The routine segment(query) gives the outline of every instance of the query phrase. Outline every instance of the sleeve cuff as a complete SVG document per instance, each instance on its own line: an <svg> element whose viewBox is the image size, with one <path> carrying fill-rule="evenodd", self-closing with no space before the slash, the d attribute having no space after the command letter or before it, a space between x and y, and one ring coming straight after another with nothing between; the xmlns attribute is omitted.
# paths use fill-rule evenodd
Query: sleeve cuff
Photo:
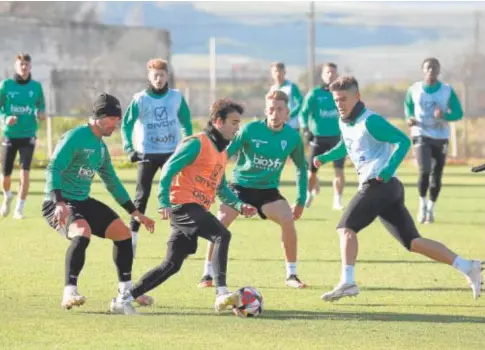
<svg viewBox="0 0 485 350"><path fill-rule="evenodd" d="M131 200L129 200L123 204L122 205L123 208L130 214L137 210L134 204Z"/></svg>

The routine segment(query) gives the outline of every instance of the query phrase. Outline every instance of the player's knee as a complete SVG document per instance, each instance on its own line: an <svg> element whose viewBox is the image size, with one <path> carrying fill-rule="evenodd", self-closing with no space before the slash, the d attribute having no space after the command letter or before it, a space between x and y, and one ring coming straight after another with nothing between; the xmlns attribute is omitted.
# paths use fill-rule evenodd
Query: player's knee
<svg viewBox="0 0 485 350"><path fill-rule="evenodd" d="M105 234L105 238L118 241L129 239L131 239L131 232L128 226L126 226L124 222L120 219L118 218L111 223L106 230Z"/></svg>
<svg viewBox="0 0 485 350"><path fill-rule="evenodd" d="M343 227L345 228L338 228L337 231L341 237L347 240L349 240L355 238L356 234L356 232L349 228Z"/></svg>
<svg viewBox="0 0 485 350"><path fill-rule="evenodd" d="M80 236L88 238L90 238L92 233L91 228L87 222L83 220L78 220L74 222L69 226L68 234L68 238L72 239L75 237Z"/></svg>

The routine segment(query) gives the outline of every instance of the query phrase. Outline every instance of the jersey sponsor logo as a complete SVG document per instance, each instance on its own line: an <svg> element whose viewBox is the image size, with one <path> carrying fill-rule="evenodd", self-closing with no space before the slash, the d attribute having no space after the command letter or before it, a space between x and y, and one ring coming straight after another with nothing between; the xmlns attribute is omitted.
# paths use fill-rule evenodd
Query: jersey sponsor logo
<svg viewBox="0 0 485 350"><path fill-rule="evenodd" d="M320 110L319 113L320 117L323 118L333 118L338 116L338 111L336 110Z"/></svg>
<svg viewBox="0 0 485 350"><path fill-rule="evenodd" d="M217 179L220 173L223 169L223 166L220 164L216 164L210 176L210 179L214 181L217 181Z"/></svg>
<svg viewBox="0 0 485 350"><path fill-rule="evenodd" d="M6 93L8 94L7 95L9 99L11 99L16 98L14 97L20 93L16 91L10 91Z"/></svg>
<svg viewBox="0 0 485 350"><path fill-rule="evenodd" d="M25 106L11 105L10 108L11 113L14 114L33 114L34 110L29 106Z"/></svg>
<svg viewBox="0 0 485 350"><path fill-rule="evenodd" d="M93 178L95 174L95 170L91 169L90 168L81 166L79 169L78 173L79 177L88 178L86 179L91 179Z"/></svg>
<svg viewBox="0 0 485 350"><path fill-rule="evenodd" d="M86 153L86 157L88 158L92 155L93 155L95 151L94 149L89 149L85 148L82 150Z"/></svg>
<svg viewBox="0 0 485 350"><path fill-rule="evenodd" d="M252 142L255 143L256 148L259 148L261 144L267 144L268 142L268 141L256 139L251 139Z"/></svg>
<svg viewBox="0 0 485 350"><path fill-rule="evenodd" d="M261 169L274 171L278 170L282 167L283 163L279 158L274 159L261 156L254 155L253 163L256 168L260 168Z"/></svg>
<svg viewBox="0 0 485 350"><path fill-rule="evenodd" d="M199 201L202 205L207 207L211 205L212 204L212 200L203 192L194 189L192 193L194 198L195 199Z"/></svg>
<svg viewBox="0 0 485 350"><path fill-rule="evenodd" d="M172 134L167 134L169 135L155 136L150 136L149 139L152 143L163 143L161 144L174 143L175 141L175 136Z"/></svg>
<svg viewBox="0 0 485 350"><path fill-rule="evenodd" d="M169 120L167 107L163 106L159 106L161 107L155 107L153 111L154 115L154 118L156 122L148 123L147 126L148 129L155 129L173 126L177 123L175 120Z"/></svg>
<svg viewBox="0 0 485 350"><path fill-rule="evenodd" d="M195 181L198 183L202 184L203 186L213 190L217 189L218 183L215 181L210 180L198 175L195 176Z"/></svg>
<svg viewBox="0 0 485 350"><path fill-rule="evenodd" d="M286 150L285 149L287 145L287 141L286 140L282 140L281 142L281 146L282 150Z"/></svg>

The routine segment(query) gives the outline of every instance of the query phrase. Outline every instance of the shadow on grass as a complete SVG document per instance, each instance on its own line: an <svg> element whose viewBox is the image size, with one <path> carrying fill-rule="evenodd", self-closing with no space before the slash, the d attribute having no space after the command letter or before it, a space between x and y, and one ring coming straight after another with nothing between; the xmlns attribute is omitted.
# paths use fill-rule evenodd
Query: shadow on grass
<svg viewBox="0 0 485 350"><path fill-rule="evenodd" d="M357 321L397 322L436 323L481 323L485 324L485 317L459 315L439 314L419 314L388 312L337 312L317 311L279 310L266 310L259 319L264 320L276 320L280 321L293 320ZM226 317L234 317L233 313L227 312L219 314L208 312L191 311L185 312L176 312L167 310L167 311L142 312L138 317L169 316L178 316L182 317L193 316ZM85 311L77 314L84 315L94 315L123 316L121 315L112 315L108 312Z"/></svg>

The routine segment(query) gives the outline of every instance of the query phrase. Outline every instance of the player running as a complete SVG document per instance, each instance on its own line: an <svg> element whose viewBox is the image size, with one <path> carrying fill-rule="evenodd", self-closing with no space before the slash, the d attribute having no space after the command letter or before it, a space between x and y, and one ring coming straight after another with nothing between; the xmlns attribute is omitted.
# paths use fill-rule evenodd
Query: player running
<svg viewBox="0 0 485 350"><path fill-rule="evenodd" d="M359 294L359 290L355 281L354 272L358 248L357 233L366 227L379 217L387 230L408 250L428 257L433 260L451 265L464 274L473 291L473 296L476 300L480 294L482 280L481 269L481 261L467 260L457 255L441 243L421 237L411 216L404 203L404 187L395 175L396 171L410 148L410 142L406 135L371 110L367 109L361 101L357 82L354 77L338 77L329 87L340 113L340 129L342 133L342 139L336 147L322 155L315 157L314 162L316 167L333 160L339 159L348 154L357 170L359 178L359 190L350 202L342 216L337 228L340 238L342 265L342 273L340 281L333 290L322 295L322 300L331 301Z"/></svg>
<svg viewBox="0 0 485 350"><path fill-rule="evenodd" d="M87 298L80 294L77 288L78 278L84 265L86 252L92 235L113 240L113 257L118 273L119 282L118 289L119 293L123 293L132 286L131 278L133 259L130 230L113 210L103 203L89 196L94 174L98 174L113 197L133 218L143 224L150 233L154 231L154 222L139 212L135 207L123 185L117 176L113 167L108 149L102 138L111 136L121 119L122 113L119 101L113 95L101 94L94 103L93 113L87 125L79 126L63 135L56 148L46 170L45 200L42 205L42 214L50 226L58 231L71 241L66 253L66 263L65 286L61 306L66 309L83 305ZM153 303L152 297L140 295L137 301L140 305L149 305Z"/></svg>
<svg viewBox="0 0 485 350"><path fill-rule="evenodd" d="M418 187L420 199L417 219L418 223L434 223L435 205L442 186L442 177L445 164L448 146L448 140L450 136L449 122L458 121L463 117L462 107L454 90L450 85L440 82L438 78L440 71L440 62L435 58L427 58L421 63L425 79L421 82L416 82L409 88L404 101L406 119L411 131L415 154L419 169ZM426 198L429 187L429 202Z"/></svg>
<svg viewBox="0 0 485 350"><path fill-rule="evenodd" d="M15 159L18 152L20 159L20 179L19 192L13 218L22 220L25 202L28 195L30 180L30 168L35 148L38 120L45 120L45 104L42 86L39 82L32 79L31 73L32 63L31 56L26 53L21 53L16 56L15 63L15 74L13 79L7 79L0 82L0 122L3 127L3 136L1 161L2 165L2 178L3 202L0 208L0 216L4 217L8 216L13 198L11 190L11 180Z"/></svg>
<svg viewBox="0 0 485 350"><path fill-rule="evenodd" d="M131 103L126 111L122 124L123 149L129 154L131 162L137 162L138 170L136 184L136 192L134 202L135 206L141 213L145 213L148 200L150 195L153 179L158 170L162 167L173 152L181 138L181 128L184 136L192 136L192 129L190 111L184 98L178 90L168 88L168 63L161 59L152 59L147 62L149 84L147 88L135 94ZM137 239L140 223L133 218L130 223L134 255L136 252ZM134 146L132 141L133 131L136 138L136 145Z"/></svg>
<svg viewBox="0 0 485 350"><path fill-rule="evenodd" d="M295 129L299 129L299 122L298 118L300 111L303 99L300 91L298 87L295 83L285 79L286 73L285 64L282 62L273 62L271 65L271 73L274 84L270 88L269 92L277 91L281 91L285 93L288 97L289 119L288 123L291 127Z"/></svg>
<svg viewBox="0 0 485 350"><path fill-rule="evenodd" d="M288 98L286 94L280 91L272 91L266 97L266 120L248 123L235 138L228 149L228 156L237 155L237 160L234 168L231 188L241 201L248 203L257 208L259 215L262 219L269 219L279 225L282 231L282 240L286 257L286 285L293 288L304 288L305 284L299 278L297 274L297 234L294 221L299 219L303 212L307 189L307 164L305 158L302 140L297 131L285 124L288 118ZM278 190L281 174L288 157L291 157L297 168L297 195L296 204L291 208L287 201ZM209 242L203 276L199 283L199 288L212 287L213 274L211 262L213 258L213 245ZM222 204L219 209L218 216L224 226L227 227L239 216L239 212L226 205Z"/></svg>
<svg viewBox="0 0 485 350"><path fill-rule="evenodd" d="M233 208L233 210L246 216L255 215L256 209L240 201L229 189L225 180L225 171L228 155L226 151L227 146L239 129L240 118L243 111L242 106L230 100L217 100L212 106L210 121L205 131L182 141L173 155L162 168L158 198L160 206L159 210L162 220L171 219L172 233L168 241L167 253L162 263L145 274L136 285L122 296L113 299L110 312L128 315L137 313L131 304L132 300L155 288L179 271L185 259L196 252L199 236L215 243L214 266L216 289L215 310L219 311L238 302L236 293L230 293L227 288L226 279L228 252L231 234L209 210L215 200L216 192L223 203Z"/></svg>
<svg viewBox="0 0 485 350"><path fill-rule="evenodd" d="M338 111L329 88L329 86L338 76L336 63L327 63L323 65L321 76L323 83L312 90L305 97L300 115L300 125L303 130L303 133L310 145L310 165L307 200L305 206L310 207L314 197L318 194L319 190L317 174L318 169L314 167L312 160L315 156L322 154L331 149L340 142L340 131L338 123ZM343 210L342 200L342 196L344 185L344 169L345 157L333 162L335 173L335 177L333 181L334 196L333 197L333 209L338 210Z"/></svg>

